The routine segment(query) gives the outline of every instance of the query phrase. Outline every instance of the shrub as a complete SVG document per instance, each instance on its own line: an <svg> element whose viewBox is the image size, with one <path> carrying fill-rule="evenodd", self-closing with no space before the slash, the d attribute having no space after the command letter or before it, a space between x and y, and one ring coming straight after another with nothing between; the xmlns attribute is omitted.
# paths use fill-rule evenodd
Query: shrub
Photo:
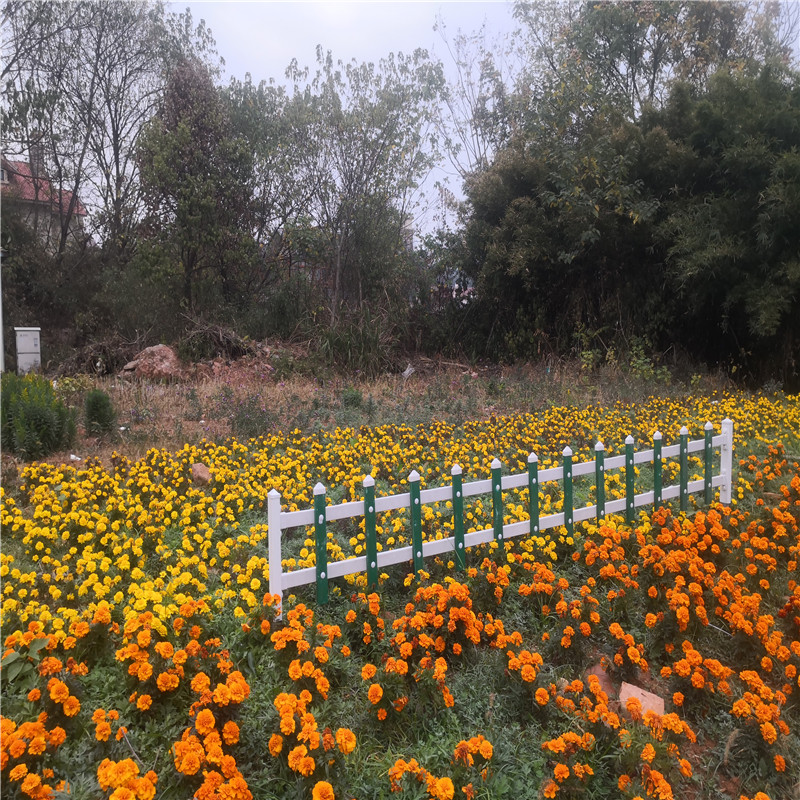
<svg viewBox="0 0 800 800"><path fill-rule="evenodd" d="M230 419L232 432L237 439L246 440L264 435L274 426L274 416L266 407L263 399L256 394L253 394L234 402L230 411Z"/></svg>
<svg viewBox="0 0 800 800"><path fill-rule="evenodd" d="M116 422L116 414L109 395L101 389L93 389L86 395L85 406L85 421L87 433L91 433L100 435L110 433L114 430Z"/></svg>
<svg viewBox="0 0 800 800"><path fill-rule="evenodd" d="M70 446L74 439L76 431L74 412L66 407L56 396L52 384L42 376L29 374L21 378L13 373L5 373L2 377L2 409L0 423L2 447L29 460L33 460Z"/></svg>
<svg viewBox="0 0 800 800"><path fill-rule="evenodd" d="M363 396L360 390L350 385L349 385L342 391L342 403L345 408L361 408L363 401Z"/></svg>

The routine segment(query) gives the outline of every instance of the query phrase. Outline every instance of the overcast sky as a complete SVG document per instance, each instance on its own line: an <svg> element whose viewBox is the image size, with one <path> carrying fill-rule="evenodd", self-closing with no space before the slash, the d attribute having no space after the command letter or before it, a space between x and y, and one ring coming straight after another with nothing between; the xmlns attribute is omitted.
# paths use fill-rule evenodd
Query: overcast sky
<svg viewBox="0 0 800 800"><path fill-rule="evenodd" d="M421 47L443 62L446 75L452 80L455 75L442 35L433 28L440 17L450 41L460 31L466 34L477 33L484 23L487 42L509 35L513 29L512 4L503 0L337 0L194 0L169 3L175 13L190 8L195 25L202 19L211 30L220 56L226 61L221 81L226 84L231 77L243 80L249 71L254 83L272 79L279 85L286 85L285 72L293 57L301 67L309 67L312 77L315 71L317 45L332 52L335 60L377 63L390 53L410 53ZM461 182L450 167L444 163L427 177L418 196L414 222L418 232L431 232L436 225L438 202L434 184L441 181L458 197L462 197Z"/></svg>
<svg viewBox="0 0 800 800"><path fill-rule="evenodd" d="M300 66L314 68L317 44L332 52L335 59L377 62L391 52L410 53L419 46L446 61L446 48L439 33L433 30L437 17L441 15L450 38L460 29L465 33L476 32L485 21L489 38L512 30L511 4L501 0L454 1L432 0L363 0L359 2L324 0L320 2L250 0L195 0L191 2L173 2L170 7L177 12L188 6L196 23L203 18L215 37L219 54L226 60L224 78L236 77L242 80L248 71L255 83L272 78L279 84L285 83L284 72L294 57Z"/></svg>

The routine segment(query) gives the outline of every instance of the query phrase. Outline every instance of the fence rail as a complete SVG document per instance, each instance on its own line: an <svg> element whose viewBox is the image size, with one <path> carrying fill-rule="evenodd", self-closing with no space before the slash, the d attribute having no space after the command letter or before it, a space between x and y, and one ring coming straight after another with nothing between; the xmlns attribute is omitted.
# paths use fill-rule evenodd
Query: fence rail
<svg viewBox="0 0 800 800"><path fill-rule="evenodd" d="M318 603L328 602L328 581L348 575L366 573L369 586L377 584L380 568L412 561L414 573L423 568L424 559L453 551L457 568L464 569L466 548L525 535L538 535L541 531L564 526L571 536L575 524L596 517L599 523L608 514L625 512L627 523L635 521L635 508L651 504L657 507L667 500L678 499L681 511L688 511L688 495L703 492L706 505L712 503L714 488L719 488L720 503L731 503L732 476L733 421L726 419L721 424L721 433L715 436L711 422L705 423L703 439L689 441L687 428L681 428L679 443L664 447L660 432L654 433L652 448L636 452L632 435L625 440L625 453L606 459L603 442L596 443L594 460L573 464L570 447L564 448L562 465L539 471L536 453L528 455L527 472L501 475L502 464L496 459L491 463L491 478L463 484L461 467L456 463L451 470L452 484L421 490L419 473L412 471L409 476L409 492L375 498L375 480L368 474L363 481L365 499L326 506L326 487L319 483L314 487L314 507L296 511L281 511L281 495L273 488L268 496L269 592L282 598L284 591L315 582ZM364 517L366 554L328 563L327 554L327 522ZM283 531L293 528L314 526L316 566L286 572L282 571L281 539ZM380 513L400 509L410 509L412 545L388 550L377 551L376 516ZM454 536L422 542L421 510L423 505L452 501ZM463 498L492 494L492 527L464 533ZM529 517L504 525L503 491L528 488ZM540 487L544 482L563 482L563 511L540 517ZM574 509L573 482L576 477L595 475L596 503ZM605 473L618 469L625 469L625 497L605 501ZM635 466L653 463L653 490L635 495ZM679 458L679 484L663 487L662 475L664 459ZM703 478L689 481L688 456L703 452ZM713 450L720 448L720 473L713 475Z"/></svg>

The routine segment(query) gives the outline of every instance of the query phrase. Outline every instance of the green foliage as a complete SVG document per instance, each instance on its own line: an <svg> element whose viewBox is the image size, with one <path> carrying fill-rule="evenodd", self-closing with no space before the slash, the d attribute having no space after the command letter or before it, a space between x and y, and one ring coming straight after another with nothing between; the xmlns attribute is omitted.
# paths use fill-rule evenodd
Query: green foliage
<svg viewBox="0 0 800 800"><path fill-rule="evenodd" d="M391 369L394 364L392 331L389 321L383 316L373 316L366 307L361 314L342 317L333 325L318 329L318 353L326 365L343 369L351 373L374 376Z"/></svg>
<svg viewBox="0 0 800 800"><path fill-rule="evenodd" d="M342 392L342 403L345 408L361 408L363 403L363 396L361 391L355 387L347 385Z"/></svg>
<svg viewBox="0 0 800 800"><path fill-rule="evenodd" d="M101 389L93 389L88 392L85 401L85 421L87 433L102 435L113 432L116 424L116 413L109 395Z"/></svg>
<svg viewBox="0 0 800 800"><path fill-rule="evenodd" d="M70 446L75 437L76 426L73 412L57 399L52 384L42 376L30 374L20 377L13 373L3 373L2 378L2 388L0 433L3 449L17 454L29 460L33 460Z"/></svg>
<svg viewBox="0 0 800 800"><path fill-rule="evenodd" d="M229 417L233 434L239 439L246 440L266 435L274 425L274 417L271 411L267 408L263 399L258 394L254 394L234 401L229 412Z"/></svg>

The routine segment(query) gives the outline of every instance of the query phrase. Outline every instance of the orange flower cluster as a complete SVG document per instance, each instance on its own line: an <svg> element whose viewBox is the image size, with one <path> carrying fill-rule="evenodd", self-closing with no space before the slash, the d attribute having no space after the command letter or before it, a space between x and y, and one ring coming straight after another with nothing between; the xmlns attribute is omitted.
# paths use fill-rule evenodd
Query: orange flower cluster
<svg viewBox="0 0 800 800"><path fill-rule="evenodd" d="M455 785L453 780L449 777L438 778L420 765L415 758L408 761L401 758L388 771L391 792L402 791L401 781L406 774L414 776L420 783L424 784L430 798L434 800L451 800L455 795ZM466 740L462 740L455 746L452 762L457 768L480 768L480 777L486 782L489 772L489 761L493 758L494 750L491 742L481 734ZM462 786L461 791L469 800L474 797L473 783L470 781ZM469 777L468 773L464 773L465 778ZM476 766L476 758L480 759Z"/></svg>
<svg viewBox="0 0 800 800"><path fill-rule="evenodd" d="M317 721L308 707L312 700L312 695L308 690L304 690L298 695L291 693L280 693L273 702L280 715L280 734L274 733L269 740L268 748L272 757L278 757L281 752L286 751L289 769L305 777L314 773L317 764L311 752L318 750L328 753L338 747L339 751L345 755L351 754L357 744L355 734L347 728L339 728L334 735L329 727L320 734Z"/></svg>
<svg viewBox="0 0 800 800"><path fill-rule="evenodd" d="M415 666L411 673L417 682L429 676L441 693L446 706L451 707L455 700L445 682L447 663L443 655L448 651L459 657L466 645L476 646L484 642L493 647L504 648L510 645L521 645L522 636L515 631L507 635L502 620L494 618L491 614L475 615L469 587L448 577L445 581L446 586L439 583L418 586L413 601L407 604L404 614L392 622L394 633L390 643L404 663L413 662ZM399 660L385 671L405 674Z"/></svg>
<svg viewBox="0 0 800 800"><path fill-rule="evenodd" d="M18 725L12 720L0 715L0 770L7 773L8 778L11 782L18 783L22 794L35 800L48 800L53 797L53 792L64 788L63 781L54 787L42 781L53 777L53 770L46 768L41 768L41 774L31 769L33 762L41 759L49 748L56 749L66 741L66 731L58 726L48 730L45 726L47 714L43 711L35 721L27 721Z"/></svg>
<svg viewBox="0 0 800 800"><path fill-rule="evenodd" d="M48 680L47 689L50 699L57 704L61 705L64 715L68 717L73 717L79 712L81 707L78 698L70 694L68 686L62 681L55 677Z"/></svg>
<svg viewBox="0 0 800 800"><path fill-rule="evenodd" d="M455 787L451 778L447 777L438 778L434 775L420 766L415 758L408 762L402 759L398 759L393 767L389 769L390 787L392 792L402 791L402 786L400 782L405 774L413 775L420 783L425 785L428 795L433 800L453 800L455 793Z"/></svg>
<svg viewBox="0 0 800 800"><path fill-rule="evenodd" d="M467 740L462 740L455 746L453 762L460 762L467 766L473 766L475 756L480 756L486 763L493 757L493 747L490 741L480 734Z"/></svg>
<svg viewBox="0 0 800 800"><path fill-rule="evenodd" d="M116 762L106 758L98 765L97 776L102 791L113 789L108 800L152 800L156 793L157 774L150 769L143 777L139 777L139 767L131 758Z"/></svg>
<svg viewBox="0 0 800 800"><path fill-rule="evenodd" d="M191 681L191 689L199 698L191 705L190 713L194 718L194 726L185 729L180 740L172 745L175 768L184 775L196 775L204 765L210 768L203 770L203 781L193 795L199 800L220 800L224 798L234 800L252 800L252 793L233 756L225 751L225 746L235 745L239 740L239 726L231 718L221 724L223 719L232 712L232 707L243 703L250 694L250 688L242 673L234 671L212 689L211 680L205 672L198 672ZM228 667L224 659L216 664L222 673ZM218 640L210 640L216 645Z"/></svg>
<svg viewBox="0 0 800 800"><path fill-rule="evenodd" d="M107 713L104 709L100 708L93 713L91 720L95 725L95 737L97 741L108 741L111 735L112 731L110 722L119 720L119 712L111 708Z"/></svg>

